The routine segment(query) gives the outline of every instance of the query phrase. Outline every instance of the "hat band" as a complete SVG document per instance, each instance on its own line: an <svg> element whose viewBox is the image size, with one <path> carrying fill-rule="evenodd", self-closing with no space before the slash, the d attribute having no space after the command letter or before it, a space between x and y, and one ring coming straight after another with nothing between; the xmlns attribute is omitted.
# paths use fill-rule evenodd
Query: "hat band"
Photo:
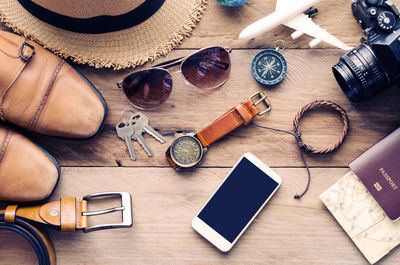
<svg viewBox="0 0 400 265"><path fill-rule="evenodd" d="M99 16L88 18L76 18L59 14L49 10L29 0L17 0L26 10L39 19L49 24L62 29L79 33L92 34L97 34L111 32L121 30L135 26L145 21L158 11L165 1L166 0L147 0L136 8L124 14L113 16Z"/></svg>

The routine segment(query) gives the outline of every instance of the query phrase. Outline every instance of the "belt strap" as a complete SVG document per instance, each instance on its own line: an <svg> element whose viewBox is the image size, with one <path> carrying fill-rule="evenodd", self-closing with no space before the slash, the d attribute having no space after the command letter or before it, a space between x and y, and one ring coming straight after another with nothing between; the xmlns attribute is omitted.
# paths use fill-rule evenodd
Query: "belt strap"
<svg viewBox="0 0 400 265"><path fill-rule="evenodd" d="M10 205L5 209L0 211L0 230L8 230L16 233L22 236L32 247L37 257L39 265L52 265L56 264L55 250L50 239L45 231L32 223L38 223L58 228L62 231L74 231L78 229L83 229L87 227L87 216L83 216L82 213L87 211L87 202L83 200L77 203L75 198L71 197L67 197L57 201L48 202L45 205L21 207L19 209L17 205Z"/></svg>
<svg viewBox="0 0 400 265"><path fill-rule="evenodd" d="M85 200L78 201L73 197L64 197L59 200L46 203L42 205L19 207L18 208L14 205L7 206L5 210L0 210L0 214L4 214L6 222L12 218L27 221L31 223L37 223L55 228L64 231L75 231L84 229L88 227L87 218L89 218L81 213L87 212L87 201Z"/></svg>
<svg viewBox="0 0 400 265"><path fill-rule="evenodd" d="M15 214L18 206L8 206L6 210L2 213L0 213L0 230L7 230L16 233L20 235L30 244L34 251L37 257L39 265L56 265L56 257L54 248L52 243L46 232L19 218L17 218Z"/></svg>
<svg viewBox="0 0 400 265"><path fill-rule="evenodd" d="M87 195L80 201L73 197L64 197L57 201L53 201L40 205L28 206L20 207L16 205L10 205L0 211L0 230L8 230L21 235L32 247L35 252L38 259L39 265L56 265L56 257L53 245L50 239L44 230L38 224L58 229L66 232L80 230L87 232L103 229L122 228L128 228L132 226L132 210L131 195L127 192L104 192ZM122 222L118 223L88 226L88 216L111 213L117 211L122 211ZM121 199L121 206L113 208L91 212L88 212L88 201L99 199L115 198L117 197Z"/></svg>
<svg viewBox="0 0 400 265"><path fill-rule="evenodd" d="M31 245L37 256L39 265L56 265L55 251L50 239L42 227L37 226L37 224L54 228L64 231L70 231L83 230L87 232L103 229L122 228L132 227L131 198L130 193L124 192L107 192L105 193L97 193L85 196L81 201L73 197L65 197L55 201L48 202L42 205L28 206L20 207L16 205L10 205L0 211L0 230L8 230L21 235ZM110 213L117 211L122 211L122 223L88 226L88 216L91 216ZM121 198L121 206L104 210L88 212L88 201L96 199L115 198L116 197Z"/></svg>

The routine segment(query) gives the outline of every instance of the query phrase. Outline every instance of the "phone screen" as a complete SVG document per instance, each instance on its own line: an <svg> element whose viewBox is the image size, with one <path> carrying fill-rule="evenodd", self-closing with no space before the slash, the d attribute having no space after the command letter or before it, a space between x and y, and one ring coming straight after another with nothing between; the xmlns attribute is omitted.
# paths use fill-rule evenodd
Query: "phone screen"
<svg viewBox="0 0 400 265"><path fill-rule="evenodd" d="M232 243L274 191L279 184L247 159L244 157L238 164L214 195L198 215L201 220L207 224L227 240Z"/></svg>

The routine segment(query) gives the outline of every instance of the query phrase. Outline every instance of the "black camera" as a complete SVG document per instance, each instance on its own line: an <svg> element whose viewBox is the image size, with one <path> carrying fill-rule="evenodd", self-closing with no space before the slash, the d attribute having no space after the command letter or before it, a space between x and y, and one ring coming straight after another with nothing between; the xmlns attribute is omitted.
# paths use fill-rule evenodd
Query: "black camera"
<svg viewBox="0 0 400 265"><path fill-rule="evenodd" d="M352 11L355 18L361 26L368 39L362 38L361 40L362 44L340 58L340 62L333 67L333 72L336 79L340 86L347 96L353 102L357 102L371 98L384 90L400 78L400 25L399 12L391 0L357 0L352 2Z"/></svg>

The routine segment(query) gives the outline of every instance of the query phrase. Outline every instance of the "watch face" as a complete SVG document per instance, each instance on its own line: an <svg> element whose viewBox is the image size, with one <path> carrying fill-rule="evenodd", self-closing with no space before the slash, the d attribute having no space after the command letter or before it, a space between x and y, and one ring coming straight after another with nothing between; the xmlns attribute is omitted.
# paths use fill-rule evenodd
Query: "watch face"
<svg viewBox="0 0 400 265"><path fill-rule="evenodd" d="M201 161L203 154L203 148L199 140L192 136L181 136L174 140L171 146L171 157L174 162L178 165L182 167L193 167Z"/></svg>
<svg viewBox="0 0 400 265"><path fill-rule="evenodd" d="M272 49L267 49L258 53L254 58L252 62L251 70L254 77L258 82L264 85L275 85L283 80L287 72L287 65L286 61L284 57L281 53L276 50Z"/></svg>

